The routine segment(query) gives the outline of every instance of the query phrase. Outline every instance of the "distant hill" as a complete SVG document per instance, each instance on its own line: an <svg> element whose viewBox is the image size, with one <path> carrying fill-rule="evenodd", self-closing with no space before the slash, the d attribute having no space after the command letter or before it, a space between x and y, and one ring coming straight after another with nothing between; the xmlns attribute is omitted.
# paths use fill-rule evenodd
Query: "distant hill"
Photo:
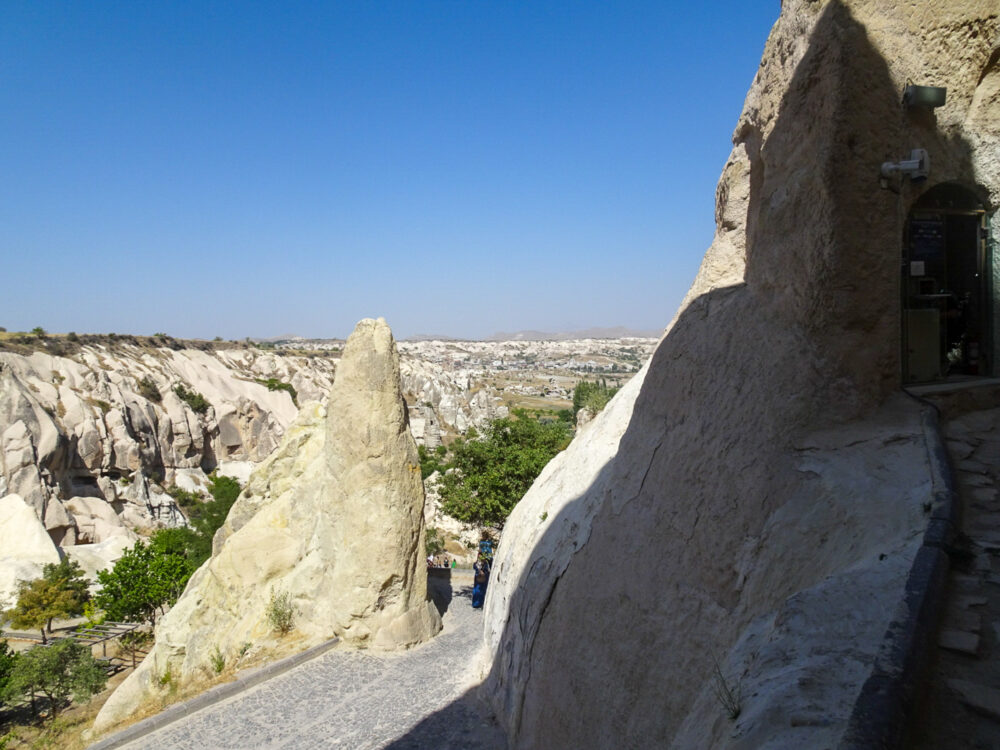
<svg viewBox="0 0 1000 750"><path fill-rule="evenodd" d="M441 334L415 334L404 339L404 340L416 342L425 341L456 341L460 340L455 337Z"/></svg>
<svg viewBox="0 0 1000 750"><path fill-rule="evenodd" d="M639 331L621 326L601 328L603 327L590 328L571 332L560 332L556 333L531 330L518 331L513 333L505 332L498 332L483 340L489 341L565 340L593 338L594 339L610 339L631 337L638 338L659 338L663 331Z"/></svg>

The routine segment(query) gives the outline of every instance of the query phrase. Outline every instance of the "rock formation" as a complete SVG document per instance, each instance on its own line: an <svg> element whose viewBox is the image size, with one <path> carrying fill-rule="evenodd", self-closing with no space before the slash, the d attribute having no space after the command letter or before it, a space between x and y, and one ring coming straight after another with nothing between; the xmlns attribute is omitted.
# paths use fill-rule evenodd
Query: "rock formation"
<svg viewBox="0 0 1000 750"><path fill-rule="evenodd" d="M135 505L131 527L151 526L170 520L158 509L172 501L139 479L156 477L171 485L179 472L206 472L226 462L260 462L273 451L297 410L287 390L269 390L261 381L270 378L295 385L303 401L324 397L332 380L333 360L284 357L255 350L198 351L123 345L112 349L92 344L67 357L35 352L28 356L0 351L0 491L18 492L44 522L58 545L74 543L75 523L62 505L71 497L97 497L109 503ZM178 384L205 396L210 408L198 414L173 391ZM130 487L125 483L133 477L138 483Z"/></svg>
<svg viewBox="0 0 1000 750"><path fill-rule="evenodd" d="M441 628L440 616L428 598L424 564L423 492L416 446L407 426L406 407L400 391L398 355L389 328L382 319L361 321L347 342L326 412L317 404L307 405L288 431L279 449L255 472L214 540L212 557L195 573L177 604L157 623L155 649L105 704L94 727L98 732L124 718L159 689L157 679L166 671L182 682L211 669L211 656L217 649L231 659L244 642L272 647L276 653L301 650L335 636L357 646L387 649L408 646L429 638ZM288 595L295 610L293 635L279 640L268 621L268 606L274 595Z"/></svg>
<svg viewBox="0 0 1000 750"><path fill-rule="evenodd" d="M31 580L40 576L44 564L58 564L60 560L58 550L30 506L18 494L11 494L0 498L0 610L12 607L16 600L17 582L24 580Z"/></svg>
<svg viewBox="0 0 1000 750"><path fill-rule="evenodd" d="M186 490L205 489L206 473L216 468L238 476L272 452L298 409L287 390L270 391L261 381L271 378L294 385L303 399L323 397L332 380L333 360L282 356L255 350L179 350L122 344L112 347L88 344L72 355L54 356L40 351L27 355L0 351L0 494L17 493L27 502L57 545L82 561L83 567L114 562L123 544L106 543L111 536L135 537L134 531L185 524L184 517L164 488L174 484ZM178 384L203 395L211 407L198 414L173 391ZM14 590L0 583L0 599Z"/></svg>
<svg viewBox="0 0 1000 750"><path fill-rule="evenodd" d="M900 393L900 258L905 216L918 197L942 183L960 184L990 208L1000 204L1000 23L995 0L954 0L907 4L862 0L785 0L743 110L717 192L717 233L688 295L648 364L545 470L507 522L486 604L483 697L491 702L514 747L836 747L900 594L933 499L919 404ZM912 148L928 149L933 167L926 183L894 180L880 189L880 165L906 156ZM948 87L948 104L934 112L904 109L899 103L906 80ZM721 684L743 685L740 715L732 721L714 693Z"/></svg>

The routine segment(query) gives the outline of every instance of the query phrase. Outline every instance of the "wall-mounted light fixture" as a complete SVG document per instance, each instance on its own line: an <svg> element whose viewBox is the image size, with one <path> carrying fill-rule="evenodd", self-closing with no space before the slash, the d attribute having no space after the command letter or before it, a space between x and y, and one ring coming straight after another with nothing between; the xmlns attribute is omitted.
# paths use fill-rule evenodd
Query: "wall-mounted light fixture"
<svg viewBox="0 0 1000 750"><path fill-rule="evenodd" d="M884 181L891 176L897 174L910 177L911 181L916 182L927 179L930 168L930 161L928 152L923 149L912 149L909 158L898 162L884 162L881 167L881 177Z"/></svg>
<svg viewBox="0 0 1000 750"><path fill-rule="evenodd" d="M932 109L943 106L946 101L946 97L947 89L943 87L923 86L909 84L905 86L903 94L903 105L908 108L924 107Z"/></svg>

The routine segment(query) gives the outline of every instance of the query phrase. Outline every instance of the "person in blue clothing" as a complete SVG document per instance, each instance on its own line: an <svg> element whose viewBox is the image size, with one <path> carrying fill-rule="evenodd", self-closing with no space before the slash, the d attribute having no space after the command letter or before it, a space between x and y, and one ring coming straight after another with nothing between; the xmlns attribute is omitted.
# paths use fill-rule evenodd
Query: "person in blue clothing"
<svg viewBox="0 0 1000 750"><path fill-rule="evenodd" d="M481 608L484 602L490 571L490 562L481 552L477 557L476 561L473 567L474 577L474 583L472 597L472 608Z"/></svg>

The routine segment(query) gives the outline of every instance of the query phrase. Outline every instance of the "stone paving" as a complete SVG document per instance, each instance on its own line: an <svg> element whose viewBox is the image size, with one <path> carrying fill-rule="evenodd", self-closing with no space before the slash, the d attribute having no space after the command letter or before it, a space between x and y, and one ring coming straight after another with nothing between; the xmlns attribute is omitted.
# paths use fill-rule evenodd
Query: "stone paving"
<svg viewBox="0 0 1000 750"><path fill-rule="evenodd" d="M962 535L956 540L949 580L948 602L938 638L938 648L927 695L908 747L921 750L1000 750L1000 506L997 489L1000 484L1000 409L988 409L950 416L945 409L943 424L961 500Z"/></svg>
<svg viewBox="0 0 1000 750"><path fill-rule="evenodd" d="M370 748L414 748L497 750L506 746L503 733L481 710L468 691L469 666L482 634L482 611L471 609L471 583L456 575L453 596L447 579L431 579L436 600L447 606L442 632L429 643L402 653L382 654L336 648L290 671L126 745L129 750L148 748L187 750L219 750L337 748L360 750Z"/></svg>

